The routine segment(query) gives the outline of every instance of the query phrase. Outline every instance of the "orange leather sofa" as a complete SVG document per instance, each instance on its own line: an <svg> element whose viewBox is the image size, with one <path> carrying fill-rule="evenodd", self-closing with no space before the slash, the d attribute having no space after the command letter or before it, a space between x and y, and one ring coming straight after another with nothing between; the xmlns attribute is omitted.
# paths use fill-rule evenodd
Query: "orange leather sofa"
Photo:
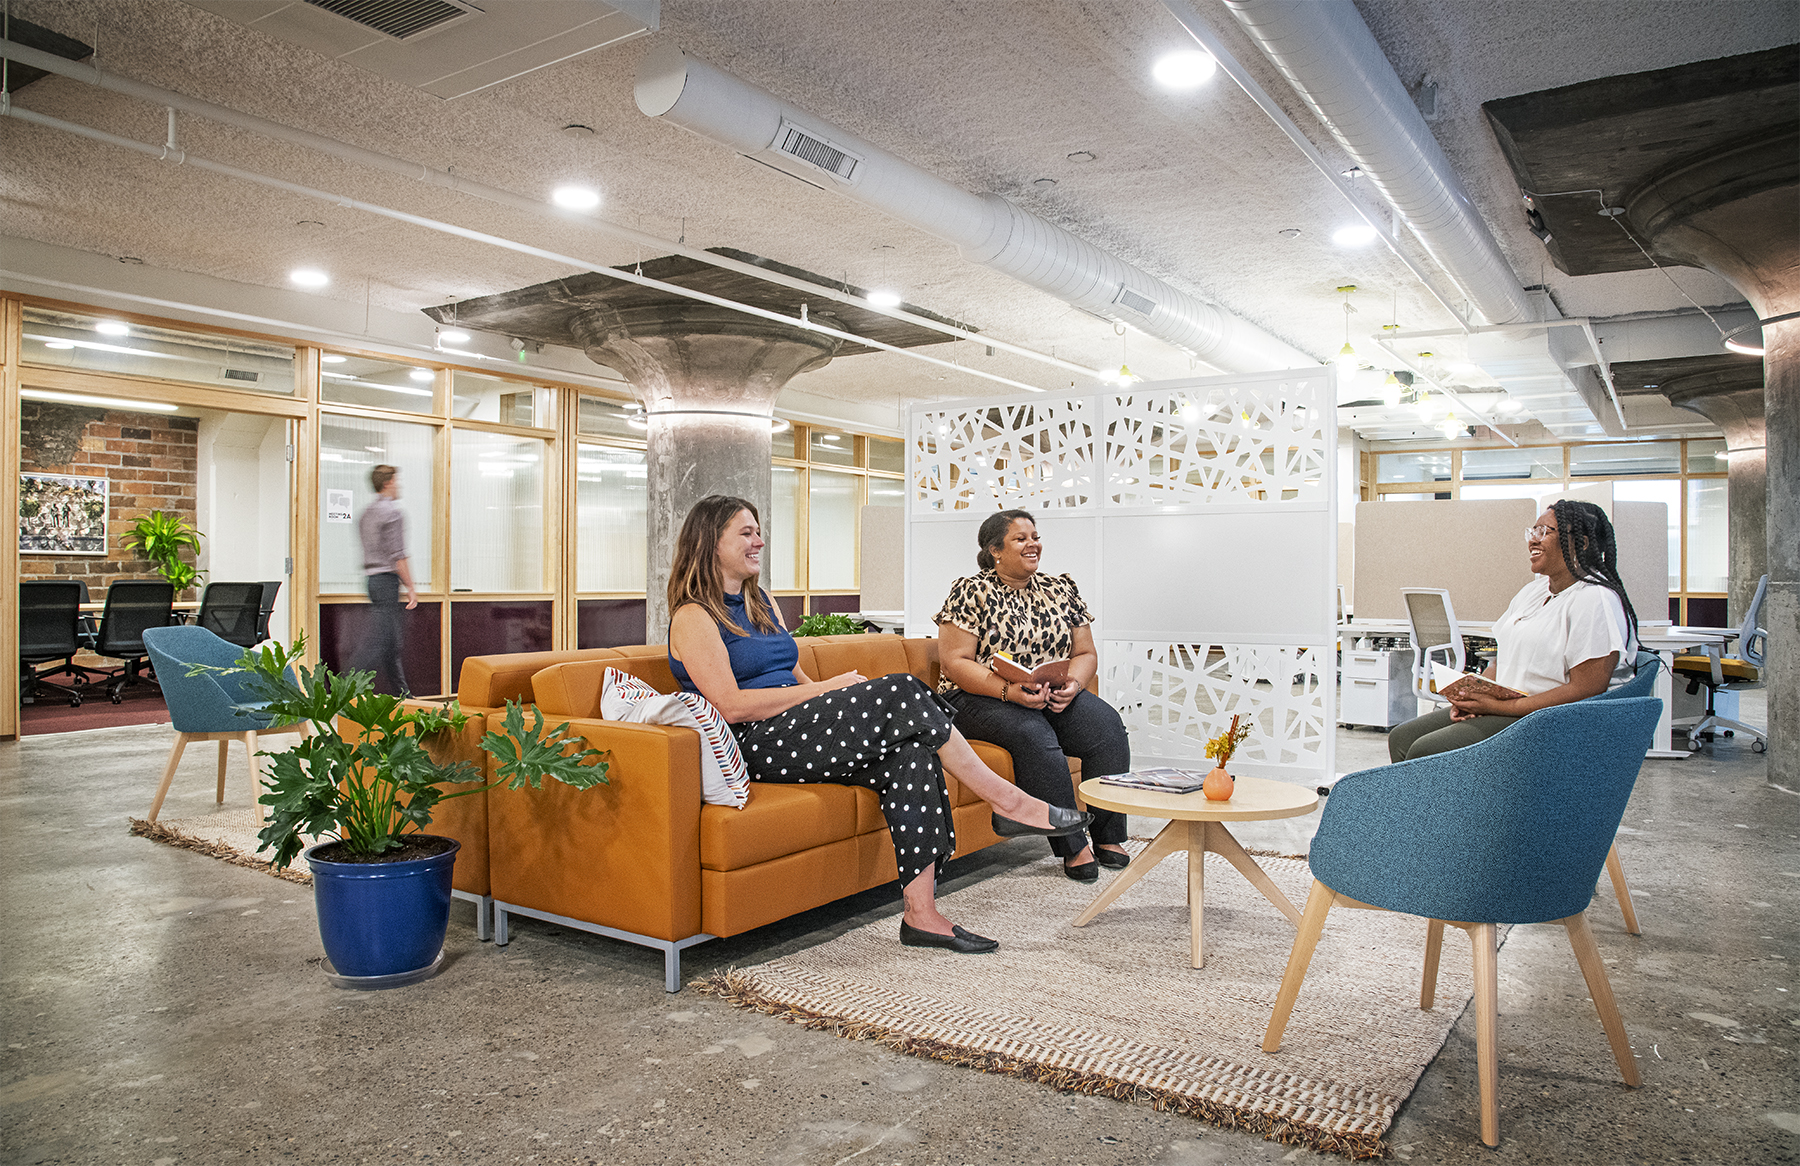
<svg viewBox="0 0 1800 1166"><path fill-rule="evenodd" d="M519 914L660 949L665 954L665 989L680 990L680 951L710 938L735 935L897 878L889 833L873 791L852 786L752 784L749 803L742 810L701 802L700 735L694 729L605 721L598 716L603 672L608 665L630 673L664 693L676 690L663 644L589 652L586 659L557 662L536 672L529 681L537 705L552 722L566 721L592 747L611 751L609 784L579 792L549 781L543 789L493 790L486 795L487 872L493 898L495 943L508 942L508 915ZM885 635L800 638L800 666L811 676L828 676L855 669L868 677L906 671L936 685L938 641ZM947 774L959 856L995 843L988 806ZM1011 780L1011 758L996 746L975 741L974 748L992 768Z"/></svg>

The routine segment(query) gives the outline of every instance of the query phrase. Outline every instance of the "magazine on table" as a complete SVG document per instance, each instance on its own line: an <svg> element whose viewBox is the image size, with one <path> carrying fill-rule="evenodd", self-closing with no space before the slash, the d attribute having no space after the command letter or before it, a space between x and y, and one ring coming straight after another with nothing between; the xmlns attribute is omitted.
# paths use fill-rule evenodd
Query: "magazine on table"
<svg viewBox="0 0 1800 1166"><path fill-rule="evenodd" d="M1043 662L1029 669L1016 662L1007 653L997 652L989 663L993 672L1006 682L1022 684L1045 684L1055 688L1067 683L1071 660L1060 659Z"/></svg>
<svg viewBox="0 0 1800 1166"><path fill-rule="evenodd" d="M1454 699L1465 699L1475 696L1485 696L1501 700L1517 699L1530 695L1522 691L1498 684L1484 676L1472 673L1461 673L1433 661L1434 690L1439 694Z"/></svg>
<svg viewBox="0 0 1800 1166"><path fill-rule="evenodd" d="M1100 776L1097 780L1105 784L1171 793L1187 793L1200 790L1204 784L1206 773L1166 767L1129 771L1125 773Z"/></svg>

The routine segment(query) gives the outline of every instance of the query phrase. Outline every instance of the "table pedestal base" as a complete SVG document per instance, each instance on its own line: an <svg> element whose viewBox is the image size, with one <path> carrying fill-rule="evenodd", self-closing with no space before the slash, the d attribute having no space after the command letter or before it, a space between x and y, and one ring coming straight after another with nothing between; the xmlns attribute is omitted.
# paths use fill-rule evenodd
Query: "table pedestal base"
<svg viewBox="0 0 1800 1166"><path fill-rule="evenodd" d="M1188 900L1190 911L1191 965L1196 969L1204 967L1203 926L1204 853L1209 850L1224 857L1294 925L1300 924L1301 914L1221 822L1171 820L1143 852L1101 892L1074 921L1075 927L1085 926L1123 893L1166 858L1185 850L1188 863Z"/></svg>

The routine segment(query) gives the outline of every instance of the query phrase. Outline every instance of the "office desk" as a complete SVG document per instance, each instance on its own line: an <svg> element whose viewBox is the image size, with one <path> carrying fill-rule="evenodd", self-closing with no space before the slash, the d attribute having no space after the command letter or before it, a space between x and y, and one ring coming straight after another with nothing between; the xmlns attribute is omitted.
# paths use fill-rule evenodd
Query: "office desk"
<svg viewBox="0 0 1800 1166"><path fill-rule="evenodd" d="M1673 664L1675 656L1684 650L1699 648L1716 655L1735 633L1676 627L1641 631L1639 643L1645 650L1657 653L1662 662L1653 692L1662 702L1662 708L1651 750L1645 756L1655 758L1685 759L1693 754L1691 749L1677 750L1673 748L1672 700L1673 686Z"/></svg>

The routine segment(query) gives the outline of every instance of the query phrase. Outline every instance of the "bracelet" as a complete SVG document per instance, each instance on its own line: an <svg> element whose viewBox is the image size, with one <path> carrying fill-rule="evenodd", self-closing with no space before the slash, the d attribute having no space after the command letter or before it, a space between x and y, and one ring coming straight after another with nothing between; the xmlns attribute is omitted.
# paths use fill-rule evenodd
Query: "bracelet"
<svg viewBox="0 0 1800 1166"><path fill-rule="evenodd" d="M1002 687L1001 699L1003 703L1008 702L1008 698L1009 682L1003 680Z"/></svg>

